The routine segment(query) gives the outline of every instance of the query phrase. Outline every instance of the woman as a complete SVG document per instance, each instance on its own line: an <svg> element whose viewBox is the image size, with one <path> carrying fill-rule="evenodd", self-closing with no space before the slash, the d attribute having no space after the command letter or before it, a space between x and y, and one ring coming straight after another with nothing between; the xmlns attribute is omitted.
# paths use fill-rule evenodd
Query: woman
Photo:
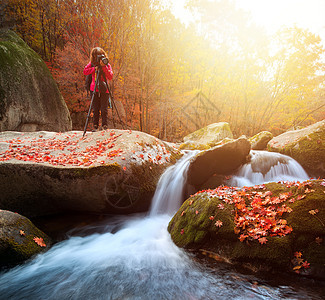
<svg viewBox="0 0 325 300"><path fill-rule="evenodd" d="M90 87L91 93L95 93L93 101L94 121L94 130L98 131L99 125L99 116L101 113L102 123L102 128L107 130L108 118L108 106L109 92L107 87L105 81L112 80L113 76L113 72L111 67L109 63L105 64L100 57L102 54L107 60L107 55L103 49L99 47L96 47L92 49L90 56L90 62L85 66L84 71L84 75L92 74L92 81ZM94 91L95 87L96 77L98 68L101 68L100 73L99 84L99 88L97 87L96 91Z"/></svg>

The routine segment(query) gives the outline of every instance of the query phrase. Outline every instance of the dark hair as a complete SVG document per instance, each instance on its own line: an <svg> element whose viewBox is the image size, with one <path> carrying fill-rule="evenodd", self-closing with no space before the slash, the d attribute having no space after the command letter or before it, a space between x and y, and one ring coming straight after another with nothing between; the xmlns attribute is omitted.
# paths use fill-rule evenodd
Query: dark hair
<svg viewBox="0 0 325 300"><path fill-rule="evenodd" d="M92 49L90 56L90 60L93 65L97 65L98 64L97 60L97 56L102 54L106 56L104 57L107 57L107 55L105 51L101 48L100 47L96 47Z"/></svg>

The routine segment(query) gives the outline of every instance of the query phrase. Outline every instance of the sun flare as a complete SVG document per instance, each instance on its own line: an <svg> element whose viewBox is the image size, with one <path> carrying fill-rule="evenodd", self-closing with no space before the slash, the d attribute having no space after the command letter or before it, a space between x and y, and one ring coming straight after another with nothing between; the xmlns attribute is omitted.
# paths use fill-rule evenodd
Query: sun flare
<svg viewBox="0 0 325 300"><path fill-rule="evenodd" d="M237 7L242 9L249 13L256 24L263 27L268 32L272 34L284 27L291 27L296 26L307 29L321 37L324 42L325 40L325 20L324 16L325 8L325 0L310 0L308 1L302 0L233 0ZM178 0L173 2L172 7L173 14L187 25L193 20L193 16L189 10L185 8L187 0ZM211 0L210 2L219 2L216 0Z"/></svg>

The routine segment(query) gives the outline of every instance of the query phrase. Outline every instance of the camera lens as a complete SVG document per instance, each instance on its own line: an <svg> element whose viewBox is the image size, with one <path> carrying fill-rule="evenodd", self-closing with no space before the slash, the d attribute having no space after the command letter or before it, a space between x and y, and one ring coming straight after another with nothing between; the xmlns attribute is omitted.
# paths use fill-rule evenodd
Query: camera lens
<svg viewBox="0 0 325 300"><path fill-rule="evenodd" d="M103 56L102 61L105 65L108 65L108 59L105 57L104 58Z"/></svg>

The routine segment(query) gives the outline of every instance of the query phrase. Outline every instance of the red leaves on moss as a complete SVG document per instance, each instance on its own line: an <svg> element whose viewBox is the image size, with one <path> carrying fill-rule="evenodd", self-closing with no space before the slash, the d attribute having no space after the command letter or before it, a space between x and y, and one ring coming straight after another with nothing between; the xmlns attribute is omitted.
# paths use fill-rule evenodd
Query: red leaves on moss
<svg viewBox="0 0 325 300"><path fill-rule="evenodd" d="M217 209L225 209L225 204L234 206L234 217L235 225L234 232L239 235L239 241L252 240L257 240L260 244L264 244L269 240L265 237L285 236L291 233L292 229L287 223L283 216L293 211L287 204L303 199L305 195L294 198L292 192L284 192L276 196L271 191L267 191L264 184L258 186L241 188L223 186L212 190L201 191L196 194L206 192L210 198L216 197L224 202L217 205ZM286 187L296 186L305 188L310 183L285 182ZM212 221L214 216L208 217Z"/></svg>
<svg viewBox="0 0 325 300"><path fill-rule="evenodd" d="M216 228L217 227L221 227L223 224L223 222L219 220L218 219L215 223Z"/></svg>
<svg viewBox="0 0 325 300"><path fill-rule="evenodd" d="M295 252L294 255L294 257L291 262L292 262L293 266L294 264L293 271L294 271L299 274L301 269L303 268L306 269L310 267L310 263L308 263L306 259L305 261L302 257L302 253L300 252Z"/></svg>
<svg viewBox="0 0 325 300"><path fill-rule="evenodd" d="M41 247L46 247L46 245L43 239L43 238L38 237L34 237L33 239L35 242L37 244Z"/></svg>

